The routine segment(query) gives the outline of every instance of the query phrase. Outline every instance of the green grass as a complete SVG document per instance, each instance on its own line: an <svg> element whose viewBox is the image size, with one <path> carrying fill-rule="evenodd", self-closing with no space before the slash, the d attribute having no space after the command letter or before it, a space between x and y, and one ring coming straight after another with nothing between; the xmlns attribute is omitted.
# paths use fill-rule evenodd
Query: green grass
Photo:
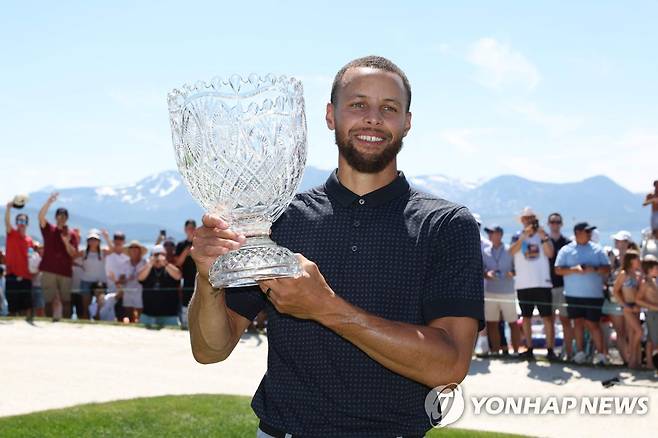
<svg viewBox="0 0 658 438"><path fill-rule="evenodd" d="M183 395L133 399L99 404L89 404L10 417L0 418L0 437L37 437L41 438L62 437L226 437L242 437L255 438L257 426L257 418L250 408L250 397L226 395ZM448 428L432 431L426 437L508 437L512 435Z"/></svg>

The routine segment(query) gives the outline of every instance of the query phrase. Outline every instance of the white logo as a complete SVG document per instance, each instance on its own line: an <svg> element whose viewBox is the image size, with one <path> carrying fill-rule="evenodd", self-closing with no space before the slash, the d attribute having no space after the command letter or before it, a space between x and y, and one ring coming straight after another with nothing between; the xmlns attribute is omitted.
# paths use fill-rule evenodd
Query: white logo
<svg viewBox="0 0 658 438"><path fill-rule="evenodd" d="M430 423L433 428L441 428L456 422L463 414L465 407L464 397L460 386L456 383L452 383L447 385L433 388L426 397L425 404L425 409L429 419Z"/></svg>

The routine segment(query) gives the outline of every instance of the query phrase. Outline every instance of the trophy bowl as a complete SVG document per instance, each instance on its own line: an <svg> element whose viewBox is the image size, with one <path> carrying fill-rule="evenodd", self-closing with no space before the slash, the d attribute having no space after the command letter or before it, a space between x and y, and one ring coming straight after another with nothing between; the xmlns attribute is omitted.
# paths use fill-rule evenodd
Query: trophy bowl
<svg viewBox="0 0 658 438"><path fill-rule="evenodd" d="M255 285L257 280L300 275L301 269L294 253L270 240L270 227L292 201L302 177L306 159L306 140L307 134L302 83L296 79L270 74L264 77L252 74L247 79L235 74L229 78L215 78L208 83L200 81L169 92L168 101L172 138L178 169L189 192L205 211L217 215L229 223L231 229L246 236L246 242L239 248L219 257L210 268L209 279L214 288Z"/></svg>

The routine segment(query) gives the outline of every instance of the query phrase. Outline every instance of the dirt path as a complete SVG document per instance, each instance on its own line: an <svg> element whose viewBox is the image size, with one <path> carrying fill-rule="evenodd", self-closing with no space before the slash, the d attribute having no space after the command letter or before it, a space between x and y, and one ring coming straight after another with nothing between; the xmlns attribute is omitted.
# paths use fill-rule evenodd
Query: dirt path
<svg viewBox="0 0 658 438"><path fill-rule="evenodd" d="M253 395L266 369L267 339L263 336L245 336L229 359L221 364L201 365L195 362L190 352L188 332L173 330L147 330L142 328L105 325L38 322L32 325L20 320L0 320L0 417L79 404L167 394L219 393ZM564 366L540 362L494 361L475 359L463 387L466 398L466 413L454 426L465 428L513 432L539 436L598 436L614 434L629 437L654 433L658 424L658 382L651 372L638 372L634 374L617 369L597 369L589 367ZM475 415L471 399L486 396L559 396L649 396L649 412L642 416L601 415L595 416L572 411L569 415ZM605 389L600 382L621 373L623 380L635 386L621 386Z"/></svg>

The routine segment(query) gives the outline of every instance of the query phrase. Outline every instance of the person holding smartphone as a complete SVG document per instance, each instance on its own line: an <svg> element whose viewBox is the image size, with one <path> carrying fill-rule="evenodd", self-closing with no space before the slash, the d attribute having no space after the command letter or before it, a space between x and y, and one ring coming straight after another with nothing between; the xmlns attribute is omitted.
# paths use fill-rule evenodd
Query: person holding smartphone
<svg viewBox="0 0 658 438"><path fill-rule="evenodd" d="M529 207L525 207L521 213L519 219L524 228L515 234L512 239L509 251L513 255L516 272L515 282L523 323L523 329L527 350L519 356L529 360L534 359L531 326L533 312L536 307L543 322L546 335L547 359L552 360L557 360L557 356L554 351L555 339L555 333L553 323L552 290L553 285L551 280L549 259L553 257L554 249L551 240L543 228L539 224L538 215Z"/></svg>
<svg viewBox="0 0 658 438"><path fill-rule="evenodd" d="M194 287L197 270L194 262L191 256L192 240L197 226L196 221L192 219L188 219L185 223L184 228L186 239L180 242L176 246L175 257L175 264L181 269L183 277L182 295L181 306L182 304L181 321L182 328L187 328L188 324L188 306L194 291Z"/></svg>

